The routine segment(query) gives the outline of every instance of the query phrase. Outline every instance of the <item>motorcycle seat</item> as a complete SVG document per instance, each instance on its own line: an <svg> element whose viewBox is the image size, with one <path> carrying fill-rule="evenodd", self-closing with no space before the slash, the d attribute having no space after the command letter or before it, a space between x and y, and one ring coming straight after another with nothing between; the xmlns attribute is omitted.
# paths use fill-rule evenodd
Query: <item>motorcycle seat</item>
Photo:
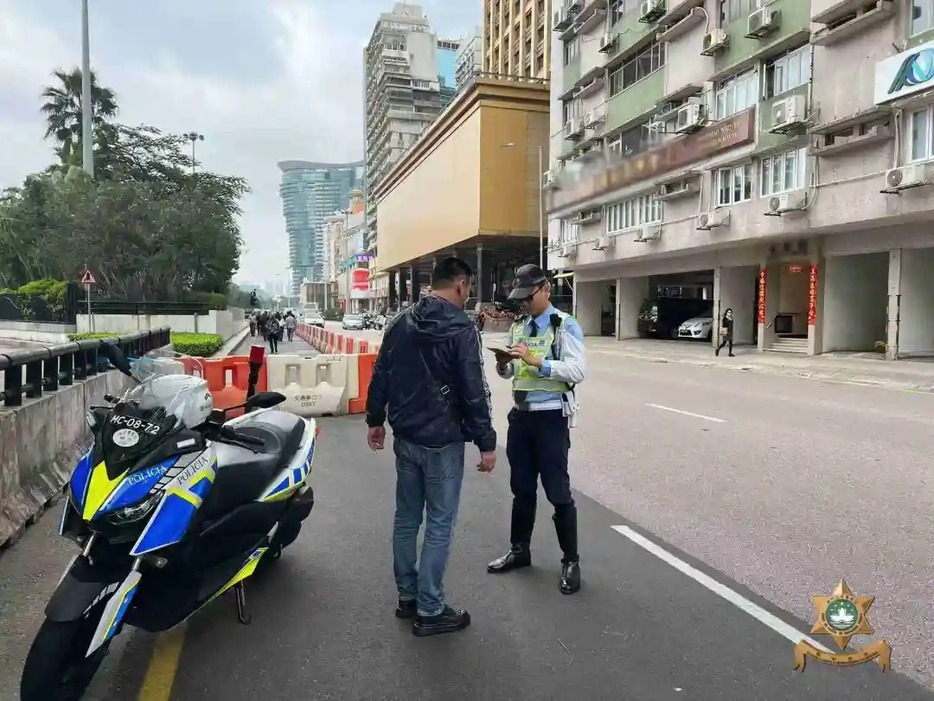
<svg viewBox="0 0 934 701"><path fill-rule="evenodd" d="M213 487L203 508L207 517L217 517L235 508L258 498L271 483L277 474L293 460L302 442L305 429L305 422L295 415L280 411L269 411L248 418L236 424L238 432L262 439L265 445L253 446L258 452L235 445L220 443L215 445L218 461L218 467Z"/></svg>

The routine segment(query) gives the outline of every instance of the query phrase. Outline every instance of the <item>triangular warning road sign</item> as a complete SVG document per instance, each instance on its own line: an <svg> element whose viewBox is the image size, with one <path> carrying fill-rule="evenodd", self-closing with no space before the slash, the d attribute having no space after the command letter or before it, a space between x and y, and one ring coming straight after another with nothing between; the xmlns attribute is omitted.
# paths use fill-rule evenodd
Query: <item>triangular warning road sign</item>
<svg viewBox="0 0 934 701"><path fill-rule="evenodd" d="M90 270L86 270L81 280L81 285L92 285L96 284L96 281Z"/></svg>

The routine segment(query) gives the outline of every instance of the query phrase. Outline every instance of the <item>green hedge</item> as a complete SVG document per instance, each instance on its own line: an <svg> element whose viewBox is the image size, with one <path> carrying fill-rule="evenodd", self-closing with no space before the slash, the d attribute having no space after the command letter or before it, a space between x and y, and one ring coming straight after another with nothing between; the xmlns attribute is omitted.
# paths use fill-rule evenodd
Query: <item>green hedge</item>
<svg viewBox="0 0 934 701"><path fill-rule="evenodd" d="M195 333L172 333L171 338L175 352L187 355L201 357L209 357L213 355L222 347L224 342L220 335L215 334Z"/></svg>
<svg viewBox="0 0 934 701"><path fill-rule="evenodd" d="M171 338L175 351L182 354L200 357L210 357L223 346L222 337L216 334L173 332ZM69 334L69 340L97 339L108 338L130 333L132 332L119 332L105 333L98 332L94 333L87 333Z"/></svg>

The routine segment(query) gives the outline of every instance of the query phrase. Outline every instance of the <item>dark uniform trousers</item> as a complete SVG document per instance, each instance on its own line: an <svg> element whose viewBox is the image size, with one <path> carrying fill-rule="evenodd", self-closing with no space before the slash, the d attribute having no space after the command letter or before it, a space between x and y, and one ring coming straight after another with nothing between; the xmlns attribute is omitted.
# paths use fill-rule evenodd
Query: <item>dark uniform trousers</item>
<svg viewBox="0 0 934 701"><path fill-rule="evenodd" d="M578 557L576 506L571 492L568 468L568 458L570 446L570 431L567 418L561 409L534 411L524 411L513 408L508 415L507 455L510 465L510 486L514 496L512 512L511 543L525 548L529 547L536 517L538 482L540 478L547 499L553 505L555 529L565 562L576 561Z"/></svg>

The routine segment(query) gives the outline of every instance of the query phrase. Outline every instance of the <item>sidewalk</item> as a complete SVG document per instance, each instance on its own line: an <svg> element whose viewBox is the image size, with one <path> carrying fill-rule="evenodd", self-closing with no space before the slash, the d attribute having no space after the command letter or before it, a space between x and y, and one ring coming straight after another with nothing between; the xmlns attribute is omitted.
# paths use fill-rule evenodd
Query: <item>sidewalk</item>
<svg viewBox="0 0 934 701"><path fill-rule="evenodd" d="M618 341L608 338L588 337L585 344L589 352L595 354L638 359L650 362L683 364L807 378L828 381L877 386L895 389L934 392L934 362L914 361L887 361L881 354L867 353L829 353L818 356L809 356L781 353L759 352L755 347L741 346L734 348L735 358L730 358L724 352L717 358L709 344L680 341L637 339Z"/></svg>

